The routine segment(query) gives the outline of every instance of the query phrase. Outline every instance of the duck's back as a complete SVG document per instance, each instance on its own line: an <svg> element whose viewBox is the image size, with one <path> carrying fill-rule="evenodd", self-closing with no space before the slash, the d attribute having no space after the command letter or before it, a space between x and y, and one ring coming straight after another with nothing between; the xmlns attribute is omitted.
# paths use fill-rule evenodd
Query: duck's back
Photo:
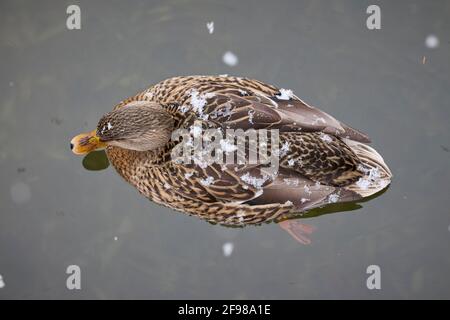
<svg viewBox="0 0 450 320"><path fill-rule="evenodd" d="M329 203L350 201L369 196L385 188L390 182L392 174L380 155L368 145L369 139L366 135L348 126L322 111L306 104L290 91L247 78L220 76L188 76L167 79L118 104L116 108L123 107L134 101L152 101L160 103L176 120L177 127L191 128L197 120L211 127L226 129L274 129L279 131L281 144L286 147L280 158L280 167L276 176L267 177L263 166L246 166L232 164L203 166L198 164L186 165L173 163L168 156L171 145L167 146L166 150L137 154L125 150L108 149L108 154L121 175L148 197L179 210L194 212L188 208L201 207L218 208L215 213L207 213L213 216L221 211L220 207L243 208L249 212L271 207L270 217L282 211L302 211ZM233 212L228 209L222 213L231 221L236 220ZM144 175L145 170L152 170L152 174L163 171L157 178ZM162 180L152 184L144 181L151 179ZM177 175L170 175L170 170L178 171ZM126 163L130 166L124 174ZM197 205L186 205L194 201ZM275 210L277 206L284 209Z"/></svg>

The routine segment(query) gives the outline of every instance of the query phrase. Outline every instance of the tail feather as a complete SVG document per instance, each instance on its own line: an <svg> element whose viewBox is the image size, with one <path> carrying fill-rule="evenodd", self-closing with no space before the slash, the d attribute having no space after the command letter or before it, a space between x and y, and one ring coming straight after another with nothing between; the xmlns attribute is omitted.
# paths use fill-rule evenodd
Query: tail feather
<svg viewBox="0 0 450 320"><path fill-rule="evenodd" d="M345 131L345 133L341 135L347 138L347 140L351 140L365 143L370 143L371 141L368 135L344 123L340 122L341 125Z"/></svg>
<svg viewBox="0 0 450 320"><path fill-rule="evenodd" d="M346 144L350 147L361 160L362 164L360 170L364 172L364 176L354 183L344 188L355 192L363 197L368 197L384 189L390 184L392 177L392 173L379 153L371 147L365 144L351 140L345 139Z"/></svg>

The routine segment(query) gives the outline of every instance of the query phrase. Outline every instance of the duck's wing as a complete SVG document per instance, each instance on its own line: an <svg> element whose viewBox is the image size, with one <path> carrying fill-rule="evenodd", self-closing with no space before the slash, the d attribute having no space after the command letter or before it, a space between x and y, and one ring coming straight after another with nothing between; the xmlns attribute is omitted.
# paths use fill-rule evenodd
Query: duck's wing
<svg viewBox="0 0 450 320"><path fill-rule="evenodd" d="M251 129L277 129L281 132L301 133L306 132L321 132L335 136L362 142L369 142L369 138L364 134L346 125L324 112L305 103L295 96L285 97L282 92L230 87L225 86L211 91L200 91L199 96L207 102L200 108L194 108L188 111L192 114L200 110L202 113L191 119L204 119L215 127L246 130ZM263 165L244 165L226 164L222 165L212 164L201 166L193 164L192 171L196 173L192 178L196 186L219 202L259 205L278 203L291 203L296 210L302 211L329 203L348 201L359 199L359 195L342 187L322 184L292 168L281 167L276 175L271 175ZM320 156L317 161L321 161Z"/></svg>
<svg viewBox="0 0 450 320"><path fill-rule="evenodd" d="M281 167L275 176L265 166L231 165L222 165L212 164L204 168L193 164L183 166L189 173L189 186L185 188L179 188L174 191L185 197L196 198L203 194L202 201L212 203L216 202L255 205L265 205L277 203L287 205L291 205L293 209L300 212L330 203L358 200L362 197L354 192L342 187L326 185L311 180L296 171Z"/></svg>
<svg viewBox="0 0 450 320"><path fill-rule="evenodd" d="M282 204L291 203L295 210L300 212L332 203L354 201L362 198L360 195L343 187L327 185L312 181L296 171L280 167L278 174L263 188L263 192L257 197L246 202L252 205L262 205L272 203L280 203Z"/></svg>
<svg viewBox="0 0 450 320"><path fill-rule="evenodd" d="M298 131L309 132L321 132L356 141L366 143L370 142L369 136L339 121L330 115L314 107L310 106L295 96L284 97L280 94L270 95L259 92L232 90L224 90L216 93L207 99L207 103L204 113L209 115L209 120L219 123L226 128L241 129L245 130L250 129L277 129L281 132L294 132Z"/></svg>
<svg viewBox="0 0 450 320"><path fill-rule="evenodd" d="M288 164L282 156L278 171L271 170L270 163L245 164L209 162L199 153L194 153L189 162L178 162L176 158L172 158L180 173L173 176L178 176L180 181L174 184L178 186L174 191L180 195L194 199L198 199L211 204L216 202L254 205L285 204L290 204L295 210L302 211L329 203L349 201L360 199L359 195L339 185L331 184L332 181L344 176L349 176L350 166L346 171L338 162L333 170L333 161L327 162L316 156L316 152L309 152L306 146L302 147L299 145L290 149L292 159L296 159L296 166ZM307 172L297 165L303 163L309 168L314 168L322 173L323 177ZM338 175L327 178L327 170L331 170ZM343 149L339 154L344 159ZM307 160L302 154L306 151ZM243 152L239 148L236 152ZM292 144L296 141L289 140ZM248 148L243 151L248 153ZM289 133L295 136L297 133Z"/></svg>
<svg viewBox="0 0 450 320"><path fill-rule="evenodd" d="M237 170L238 166L232 165L221 165L214 163L205 166L193 163L182 165L184 176L189 182L189 186L185 189L178 189L177 193L183 193L183 196L194 198L198 198L198 195L207 195L207 198L201 199L206 202L243 203L259 196L262 192L260 188L249 187L242 181L240 176L246 172L259 172L258 166L241 166L240 171Z"/></svg>

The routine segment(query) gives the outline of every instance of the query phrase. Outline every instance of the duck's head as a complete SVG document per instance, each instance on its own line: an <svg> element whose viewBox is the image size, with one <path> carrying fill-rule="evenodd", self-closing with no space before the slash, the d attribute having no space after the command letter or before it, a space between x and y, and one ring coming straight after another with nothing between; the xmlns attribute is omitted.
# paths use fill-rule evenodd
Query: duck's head
<svg viewBox="0 0 450 320"><path fill-rule="evenodd" d="M73 153L80 155L86 154L97 149L109 146L115 146L131 150L142 151L153 150L166 144L170 139L174 124L173 118L157 103L142 101L137 101L115 110L104 115L98 122L97 129L87 133L83 133L76 136L70 141L70 147Z"/></svg>

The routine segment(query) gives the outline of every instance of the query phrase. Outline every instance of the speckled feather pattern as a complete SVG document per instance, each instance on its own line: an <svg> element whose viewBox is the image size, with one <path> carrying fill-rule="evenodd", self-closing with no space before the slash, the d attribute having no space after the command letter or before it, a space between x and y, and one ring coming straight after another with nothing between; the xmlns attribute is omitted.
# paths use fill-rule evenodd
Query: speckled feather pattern
<svg viewBox="0 0 450 320"><path fill-rule="evenodd" d="M281 218L328 203L329 195L338 194L341 202L362 198L358 193L347 188L364 174L358 169L362 161L344 141L348 139L365 143L369 141L367 136L337 120L316 108L309 106L294 95L290 100L279 99L280 90L274 86L246 78L222 76L188 76L167 79L119 103L114 109L122 108L137 101L150 101L161 105L173 120L174 128L188 128L196 121L203 121L208 128L261 129L279 129L281 142L289 147L287 152L280 157L280 174L257 187L243 181L242 177L246 175L260 177L264 174L262 166L229 165L223 166L213 164L203 168L196 165L184 165L173 162L169 154L176 143L171 141L167 145L152 151L134 151L111 146L106 149L111 163L122 177L148 198L158 203L212 222L230 225L254 224ZM193 92L205 98L206 103L200 113L194 111L191 102ZM213 182L206 186L200 182L208 177Z"/></svg>

